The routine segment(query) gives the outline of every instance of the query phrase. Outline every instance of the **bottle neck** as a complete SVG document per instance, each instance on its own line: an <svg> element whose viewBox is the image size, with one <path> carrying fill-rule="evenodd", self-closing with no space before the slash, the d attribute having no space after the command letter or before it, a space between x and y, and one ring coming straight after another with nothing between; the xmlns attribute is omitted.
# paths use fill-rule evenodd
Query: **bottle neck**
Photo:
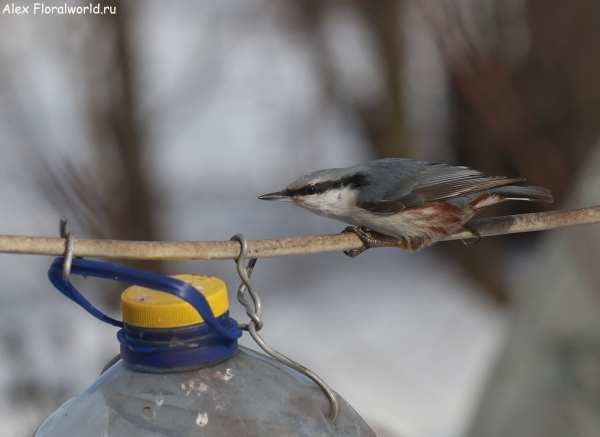
<svg viewBox="0 0 600 437"><path fill-rule="evenodd" d="M204 323L178 328L141 328L124 323L123 329L118 332L117 336L120 343L120 354L127 367L133 370L145 372L160 373L182 371L206 366L229 357L237 350L237 339L230 339L218 334L208 325ZM229 316L229 311L217 318L218 323L225 329L237 328L237 322Z"/></svg>

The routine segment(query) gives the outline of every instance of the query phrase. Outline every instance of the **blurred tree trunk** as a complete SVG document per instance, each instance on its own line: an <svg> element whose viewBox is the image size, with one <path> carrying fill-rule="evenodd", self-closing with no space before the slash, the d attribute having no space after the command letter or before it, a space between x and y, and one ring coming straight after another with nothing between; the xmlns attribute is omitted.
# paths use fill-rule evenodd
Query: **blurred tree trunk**
<svg viewBox="0 0 600 437"><path fill-rule="evenodd" d="M409 142L405 111L403 105L403 65L402 34L400 23L403 6L403 0L380 0L376 1L362 0L356 0L356 4L363 13L369 23L376 40L384 68L384 89L388 101L380 103L377 108L361 111L361 118L371 143L379 158L400 157L411 157L411 150Z"/></svg>
<svg viewBox="0 0 600 437"><path fill-rule="evenodd" d="M525 17L529 32L530 49L526 57L514 65L511 76L541 132L560 150L573 168L579 170L586 161L591 149L597 142L600 131L600 30L600 2L584 0L556 0L551 2L540 0L528 0L525 4ZM500 20L499 25L501 30L508 27L510 23Z"/></svg>
<svg viewBox="0 0 600 437"><path fill-rule="evenodd" d="M540 127L539 121L531 107L525 101L510 75L507 65L499 60L494 47L489 47L481 31L469 31L464 14L460 11L458 3L443 3L436 1L427 5L421 4L421 9L430 22L441 54L448 69L452 91L456 105L453 111L457 146L467 164L487 172L497 164L497 159L503 157L504 162L520 175L528 178L529 183L549 188L557 200L562 199L572 185L572 170L565 154ZM482 150L497 149L498 153L486 154ZM471 9L478 9L476 3Z"/></svg>
<svg viewBox="0 0 600 437"><path fill-rule="evenodd" d="M148 159L149 148L147 142L148 126L141 125L143 118L139 116L139 100L136 95L136 77L131 35L133 31L131 17L133 5L113 0L102 3L118 8L116 14L106 16L111 20L107 25L112 27L114 46L114 65L113 76L105 79L112 82L112 102L106 115L107 120L96 120L100 126L108 126L114 134L114 140L122 165L122 179L126 188L123 192L125 206L115 218L114 226L119 239L156 241L158 237L153 221L154 215L154 202L151 185L144 164ZM132 263L141 268L160 270L160 264L137 261ZM102 142L98 141L96 145L101 146Z"/></svg>
<svg viewBox="0 0 600 437"><path fill-rule="evenodd" d="M365 18L376 45L375 49L383 65L382 80L384 89L379 101L365 105L357 103L350 110L357 118L369 143L378 158L397 157L411 157L405 112L403 106L403 78L402 71L403 65L402 36L400 21L404 2L400 0L354 0L342 1L294 0L301 14L302 25L309 33L310 40L318 42L312 46L318 54L319 69L327 97L333 100L339 100L336 95L334 83L337 79L331 65L331 60L324 47L326 46L320 33L319 24L325 11L333 5L344 5L356 8Z"/></svg>
<svg viewBox="0 0 600 437"><path fill-rule="evenodd" d="M65 183L63 174L53 175L57 186L72 185L61 190L64 199L56 204L63 205L63 214L74 217L77 223L97 238L154 241L158 239L158 233L154 225L155 201L147 171L149 155L147 118L140 117L140 102L137 94L139 79L135 70L135 46L132 39L137 4L128 2L102 1L102 5L116 7L116 13L92 17L94 26L82 44L82 57L74 59L74 68L82 67L85 84L80 103L88 121L89 129L89 142L94 152L91 175L87 176L84 170L71 166L70 176ZM102 299L114 309L119 307L119 298L124 286L118 284L105 284ZM128 260L121 262L132 267L163 273L164 263L153 261ZM77 227L73 227L76 235L81 235ZM69 196L73 191L77 195Z"/></svg>
<svg viewBox="0 0 600 437"><path fill-rule="evenodd" d="M107 1L103 4L116 7L117 13L89 17L86 27L76 27L73 20L66 20L67 31L40 44L60 60L63 76L74 81L73 93L65 99L84 115L82 125L87 121L88 133L82 128L85 144L71 143L72 150L82 146L91 147L94 153L91 162L85 162L77 155L55 153L55 143L49 115L25 100L19 62L5 62L0 71L0 90L7 127L22 147L18 149L39 189L60 214L70 218L71 229L75 231L76 238L84 236L133 240L157 240L157 233L153 223L155 206L151 183L147 177L145 162L149 157L148 137L149 125L139 114L139 98L136 94L138 79L135 71L132 15L135 11L136 3ZM156 271L162 271L161 263L130 262L130 264ZM40 26L40 38L48 38L45 27ZM44 126L46 130L32 128L33 123ZM46 116L45 120L33 120L33 113L37 117ZM78 34L76 42L66 39Z"/></svg>
<svg viewBox="0 0 600 437"><path fill-rule="evenodd" d="M485 391L480 398L467 437L569 437L573 436L594 437L600 435L600 299L600 276L597 265L600 231L597 226L582 226L544 234L542 244L531 256L535 268L517 284L518 293L508 341L491 374ZM572 207L579 207L598 203L600 196L596 181L600 180L600 148L598 142L579 174Z"/></svg>
<svg viewBox="0 0 600 437"><path fill-rule="evenodd" d="M139 116L139 99L136 93L138 80L135 71L131 13L135 12L135 4L118 2L117 13L89 17L89 26L82 30L74 27L68 30L80 36L76 43L67 40L72 34L68 31L46 42L47 50L56 52L67 79L76 78L72 96L66 97L67 101L82 113L84 144L73 143L68 145L73 151L82 146L92 148L93 158L87 162L78 153L68 154L55 153L57 141L52 132L50 116L36 108L25 98L19 79L19 63L5 63L0 73L0 93L8 128L21 146L18 150L39 190L60 214L71 218L69 228L75 232L75 237L110 238L129 240L156 240L158 236L153 221L155 214L155 201L145 165L149 151L147 135L149 128ZM129 265L159 272L163 270L162 263L129 261ZM123 286L114 286L114 293L104 293L103 298L113 307L118 306L118 294ZM44 126L47 130L31 128L34 122ZM41 119L34 120L32 114ZM115 3L105 2L114 7Z"/></svg>
<svg viewBox="0 0 600 437"><path fill-rule="evenodd" d="M600 70L598 18L600 5L590 2L544 1L532 0L527 3L527 21L531 44L530 51L515 66L500 61L503 46L509 45L510 27L515 25L514 19L499 20L498 40L494 46L486 45L482 33L468 32L477 26L466 26L456 3L433 2L434 6L444 11L442 17L421 6L431 23L450 74L453 99L454 136L461 163L494 174L516 173L527 178L530 184L549 187L558 203L570 194L573 178L597 137L600 127L597 122L600 106L600 95L597 77ZM474 247L452 248L453 252L472 275L482 281L502 299L507 299L506 288L496 273L500 248L494 239ZM503 205L495 211L506 214L536 210L544 205L513 202ZM500 13L505 5L498 3ZM460 43L453 47L449 41Z"/></svg>

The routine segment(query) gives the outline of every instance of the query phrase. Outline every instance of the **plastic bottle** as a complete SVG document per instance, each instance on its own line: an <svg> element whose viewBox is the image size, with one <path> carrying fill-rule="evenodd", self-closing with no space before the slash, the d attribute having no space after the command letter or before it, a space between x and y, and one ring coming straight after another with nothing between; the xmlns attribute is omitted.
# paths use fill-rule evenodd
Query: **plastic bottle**
<svg viewBox="0 0 600 437"><path fill-rule="evenodd" d="M106 371L83 393L67 402L41 424L34 437L151 437L234 436L311 436L375 436L373 432L347 402L338 396L340 411L334 423L328 417L330 405L324 393L312 380L272 358L237 345L237 338L228 338L217 333L191 304L174 295L134 285L122 294L123 329L117 334L121 345L121 359ZM206 276L181 275L176 278L201 292L220 326L229 333L237 331L237 323L229 317L226 286L220 279ZM62 267L57 258L54 277L49 274L53 283L70 284L55 273ZM94 263L89 261L73 260L73 271L82 263Z"/></svg>

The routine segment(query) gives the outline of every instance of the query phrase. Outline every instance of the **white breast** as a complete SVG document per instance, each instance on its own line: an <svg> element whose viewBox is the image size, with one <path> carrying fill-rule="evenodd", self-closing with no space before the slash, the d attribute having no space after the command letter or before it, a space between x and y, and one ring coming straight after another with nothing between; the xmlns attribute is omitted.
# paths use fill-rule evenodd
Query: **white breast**
<svg viewBox="0 0 600 437"><path fill-rule="evenodd" d="M387 215L378 214L366 211L356 206L356 196L354 190L347 188L331 190L325 193L306 197L299 199L295 199L294 203L316 214L345 223L357 226L363 226L381 233L399 238L406 236L418 236L422 234L420 221L413 222L405 220L404 214L402 213Z"/></svg>
<svg viewBox="0 0 600 437"><path fill-rule="evenodd" d="M325 193L306 197L302 199L295 200L296 204L305 208L316 214L355 226L362 226L380 233L398 238L427 237L435 239L437 234L432 231L432 225L442 226L452 232L461 228L466 221L474 215L468 210L463 210L464 216L458 217L447 217L432 207L405 210L394 214L380 214L367 211L356 206L356 196L354 191L348 188L332 190Z"/></svg>

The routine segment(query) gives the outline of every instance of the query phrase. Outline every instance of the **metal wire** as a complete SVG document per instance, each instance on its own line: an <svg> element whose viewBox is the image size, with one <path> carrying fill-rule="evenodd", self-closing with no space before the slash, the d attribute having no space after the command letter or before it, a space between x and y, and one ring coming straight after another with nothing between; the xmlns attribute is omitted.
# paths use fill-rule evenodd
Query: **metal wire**
<svg viewBox="0 0 600 437"><path fill-rule="evenodd" d="M61 238L66 239L65 244L65 249L64 256L65 260L63 266L63 277L65 280L69 280L71 275L71 268L74 251L74 232L72 231L67 232L67 226L68 220L66 217L62 217L60 221L60 234Z"/></svg>
<svg viewBox="0 0 600 437"><path fill-rule="evenodd" d="M231 239L240 243L240 251L236 260L237 270L242 281L238 290L238 301L246 308L246 312L251 319L250 323L246 325L239 324L240 329L247 330L255 341L264 352L284 364L303 374L315 382L321 389L329 401L330 405L329 419L334 423L339 413L339 403L336 395L333 391L320 377L310 370L298 363L283 355L268 345L257 332L263 327L263 322L261 318L262 309L260 299L254 288L250 278L257 260L253 258L249 260L248 266L244 266L248 253L248 243L246 238L241 234L236 234ZM244 295L246 289L247 289L254 303L254 308L248 301Z"/></svg>
<svg viewBox="0 0 600 437"><path fill-rule="evenodd" d="M256 292L249 278L253 271L257 259L250 259L247 268L245 262L248 252L248 241L242 234L236 234L230 239L233 241L238 241L241 246L240 256L237 258L236 263L238 274L242 280L237 295L237 299L246 309L246 313L254 323L258 332L263 326L263 322L261 318L262 308L260 298ZM253 307L245 297L245 292L247 288L254 305ZM244 324L240 324L238 328L248 331L248 325Z"/></svg>

